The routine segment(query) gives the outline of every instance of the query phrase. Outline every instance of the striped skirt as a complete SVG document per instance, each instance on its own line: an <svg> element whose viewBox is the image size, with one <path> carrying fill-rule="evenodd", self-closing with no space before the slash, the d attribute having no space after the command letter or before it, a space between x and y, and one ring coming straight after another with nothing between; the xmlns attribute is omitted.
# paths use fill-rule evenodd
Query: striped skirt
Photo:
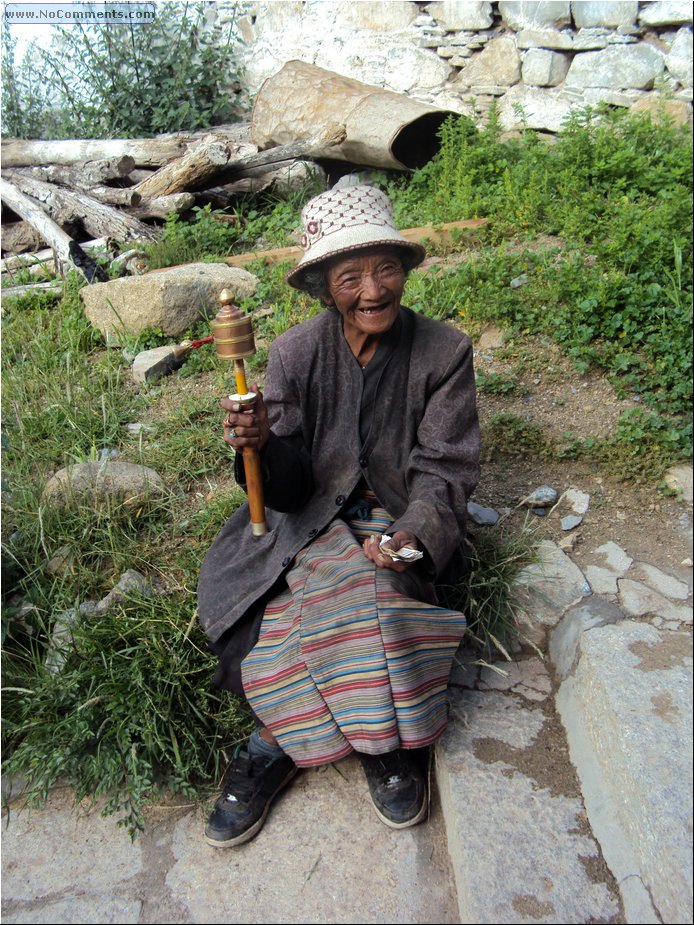
<svg viewBox="0 0 694 925"><path fill-rule="evenodd" d="M377 568L365 556L360 543L369 534L386 532L392 520L383 509L373 508L364 520L336 520L318 538L298 553L286 577L287 589L266 606L257 643L241 664L244 692L255 713L299 766L311 766L335 761L354 750L370 754L386 753L400 747L417 748L430 744L444 731L447 720L446 690L452 661L465 629L464 615L423 601L421 597L433 597L432 587L420 578L415 567L403 573Z"/></svg>

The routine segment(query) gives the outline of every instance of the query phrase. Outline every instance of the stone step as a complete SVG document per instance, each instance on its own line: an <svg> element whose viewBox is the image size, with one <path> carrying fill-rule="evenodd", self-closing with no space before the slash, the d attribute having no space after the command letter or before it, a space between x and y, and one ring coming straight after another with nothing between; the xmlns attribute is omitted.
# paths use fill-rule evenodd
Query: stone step
<svg viewBox="0 0 694 925"><path fill-rule="evenodd" d="M451 723L436 749L436 768L462 922L692 922L692 698L691 587L644 563L636 563L612 542L596 550L595 564L585 569L602 593L594 593L583 572L553 543L544 543L540 562L524 572L517 585L533 624L527 633L549 658L520 655L517 661L480 669L463 653L451 677Z"/></svg>

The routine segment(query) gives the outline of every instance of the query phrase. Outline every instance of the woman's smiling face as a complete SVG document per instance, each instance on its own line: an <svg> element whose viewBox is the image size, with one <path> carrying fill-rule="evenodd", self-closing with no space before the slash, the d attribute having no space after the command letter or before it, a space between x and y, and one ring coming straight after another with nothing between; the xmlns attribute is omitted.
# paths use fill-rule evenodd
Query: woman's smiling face
<svg viewBox="0 0 694 925"><path fill-rule="evenodd" d="M378 337L390 329L398 316L406 275L397 248L385 246L352 255L346 255L333 259L326 272L329 294L328 302L335 306L342 316L345 337L350 340L351 336Z"/></svg>

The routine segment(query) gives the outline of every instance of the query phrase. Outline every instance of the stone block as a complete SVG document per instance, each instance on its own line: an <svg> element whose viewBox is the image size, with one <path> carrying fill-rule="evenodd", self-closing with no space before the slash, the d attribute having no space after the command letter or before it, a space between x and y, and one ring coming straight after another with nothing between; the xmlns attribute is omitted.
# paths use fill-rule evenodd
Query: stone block
<svg viewBox="0 0 694 925"><path fill-rule="evenodd" d="M425 8L436 21L447 30L474 30L487 29L492 25L493 19L491 2L467 2L467 0L438 0L428 4Z"/></svg>
<svg viewBox="0 0 694 925"><path fill-rule="evenodd" d="M549 86L556 86L563 82L570 66L570 59L567 55L541 48L532 48L527 51L522 64L522 78L524 84L538 87Z"/></svg>
<svg viewBox="0 0 694 925"><path fill-rule="evenodd" d="M471 58L456 81L456 85L480 88L489 86L502 87L508 87L518 83L521 77L521 61L514 36L502 36L489 42L480 53Z"/></svg>
<svg viewBox="0 0 694 925"><path fill-rule="evenodd" d="M638 15L638 0L600 0L600 2L589 2L582 0L582 2L571 2L571 10L575 25L579 27L609 27L630 26L635 23Z"/></svg>
<svg viewBox="0 0 694 925"><path fill-rule="evenodd" d="M405 29L413 23L418 15L417 5L413 3L404 3L399 0L382 0L382 2L371 2L371 0L363 0L363 2L334 4L337 9L337 15L336 24L338 28L343 22L351 28L367 31L389 33Z"/></svg>
<svg viewBox="0 0 694 925"><path fill-rule="evenodd" d="M500 0L499 9L505 24L516 31L527 28L545 27L556 28L571 25L571 2L553 2L549 0L542 2L530 2L530 0L521 0L517 2L510 0Z"/></svg>
<svg viewBox="0 0 694 925"><path fill-rule="evenodd" d="M692 104L684 100L676 100L664 99L657 94L649 94L649 95L629 105L633 112L646 112L650 114L652 120L661 122L663 118L674 121L675 125L692 125ZM689 482L690 490L690 502L691 500L691 467L689 467L690 478Z"/></svg>
<svg viewBox="0 0 694 925"><path fill-rule="evenodd" d="M598 50L607 47L608 41L608 35L607 30L601 29L587 29L585 28L580 30L574 38L573 45L573 50L577 52L581 51Z"/></svg>
<svg viewBox="0 0 694 925"><path fill-rule="evenodd" d="M226 288L231 290L237 298L250 297L256 290L259 279L246 270L221 264L194 263L169 269L151 272L139 277L127 277L85 287L79 291L87 317L106 337L116 340L125 334L138 334L147 329L155 329L172 336L179 335L202 317L215 315L219 306L219 293Z"/></svg>
<svg viewBox="0 0 694 925"><path fill-rule="evenodd" d="M646 25L659 26L665 26L692 23L692 3L685 0L659 0L659 2L653 2L645 4L639 15L639 22Z"/></svg>
<svg viewBox="0 0 694 925"><path fill-rule="evenodd" d="M601 51L580 53L575 56L567 74L566 81L567 86L579 88L595 87L618 90L628 88L649 89L653 86L655 79L664 71L664 62L662 53L649 44L643 43L635 45L619 46L612 45Z"/></svg>
<svg viewBox="0 0 694 925"><path fill-rule="evenodd" d="M634 580L641 581L654 590L672 600L685 600L690 596L691 590L687 584L664 572L651 564L638 562L629 572L629 578Z"/></svg>
<svg viewBox="0 0 694 925"><path fill-rule="evenodd" d="M693 41L691 29L679 29L670 50L665 59L665 64L670 74L685 87L692 88L693 82Z"/></svg>
<svg viewBox="0 0 694 925"><path fill-rule="evenodd" d="M674 620L684 623L691 622L691 608L676 605L667 597L642 582L627 578L623 578L618 581L620 607L630 616L639 617L650 615L655 615L667 620Z"/></svg>
<svg viewBox="0 0 694 925"><path fill-rule="evenodd" d="M519 49L541 48L555 50L562 50L567 51L573 49L573 37L568 33L552 29L540 30L524 29L517 34L517 45Z"/></svg>
<svg viewBox="0 0 694 925"><path fill-rule="evenodd" d="M549 642L549 657L560 679L565 679L575 668L579 655L579 650L582 634L594 628L617 622L625 616L617 605L597 595L593 596L569 609L560 622L551 632Z"/></svg>
<svg viewBox="0 0 694 925"><path fill-rule="evenodd" d="M621 886L626 922L689 922L692 916L692 760L691 739L692 717L692 673L691 640L688 633L660 632L651 626L626 620L582 633L576 671L561 684L556 701L567 733L571 756L579 774L590 825L601 843L603 856Z"/></svg>
<svg viewBox="0 0 694 925"><path fill-rule="evenodd" d="M555 626L569 608L592 594L591 589L583 573L573 561L552 541L544 540L537 547L538 561L523 569L513 582L512 593L517 594L526 613L532 622L547 627Z"/></svg>
<svg viewBox="0 0 694 925"><path fill-rule="evenodd" d="M178 358L174 355L172 346L161 346L140 352L133 362L132 367L133 378L137 382L154 381L181 367L185 361L185 357Z"/></svg>
<svg viewBox="0 0 694 925"><path fill-rule="evenodd" d="M558 95L557 91L521 86L511 88L502 98L499 105L499 116L503 131L510 131L522 129L526 123L529 128L556 133L561 130L566 119L574 108L583 104L582 96L578 96L572 101ZM519 116L517 111L519 105L524 113L525 122Z"/></svg>

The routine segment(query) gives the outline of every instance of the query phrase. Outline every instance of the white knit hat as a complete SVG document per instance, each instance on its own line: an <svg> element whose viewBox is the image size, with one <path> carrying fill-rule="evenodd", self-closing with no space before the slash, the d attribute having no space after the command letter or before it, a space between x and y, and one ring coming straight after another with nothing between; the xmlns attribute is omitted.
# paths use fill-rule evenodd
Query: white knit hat
<svg viewBox="0 0 694 925"><path fill-rule="evenodd" d="M334 188L318 195L308 202L302 212L302 232L300 242L304 254L295 268L287 275L286 280L293 288L304 289L303 276L305 270L337 255L378 245L396 245L409 251L411 257L410 268L418 265L425 259L425 251L423 247L404 238L396 228L393 221L392 206L386 194L371 186L362 184Z"/></svg>

